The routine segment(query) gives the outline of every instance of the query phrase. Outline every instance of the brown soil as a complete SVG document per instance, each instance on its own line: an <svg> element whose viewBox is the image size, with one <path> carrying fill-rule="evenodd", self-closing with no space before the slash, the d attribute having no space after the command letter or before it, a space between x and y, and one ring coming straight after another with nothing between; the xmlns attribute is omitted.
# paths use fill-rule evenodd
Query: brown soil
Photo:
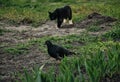
<svg viewBox="0 0 120 82"><path fill-rule="evenodd" d="M47 61L48 62L46 66L45 64L44 70L46 70L51 66L58 66L59 64L52 58L48 58L50 57L46 54L48 53L43 53L39 50L38 45L36 45L28 50L30 51L29 53L17 56L14 57L13 55L3 52L2 48L10 46L13 46L17 44L18 43L24 43L32 39L36 38L40 38L46 36L63 36L73 34L79 34L84 31L86 30L86 28L93 24L96 24L104 29L105 30L103 30L99 32L90 32L90 34L93 34L98 35L103 33L110 29L116 19L109 17L103 16L100 14L97 13L93 13L91 14L83 20L79 22L75 23L73 24L75 25L64 25L60 28L58 29L55 22L48 21L40 26L36 28L29 26L23 25L17 26L19 27L14 26L10 26L3 23L5 22L1 21L0 24L2 25L0 28L3 29L9 30L11 32L7 32L0 36L0 79L1 77L0 82L14 82L15 77L14 74L15 73L19 71L19 72L23 72L23 68L28 68L30 71L35 64L36 66L36 64L41 66L42 65ZM32 21L28 19L25 19L20 22L23 24L33 23L32 22ZM73 43L74 46L74 44L76 45L78 43Z"/></svg>
<svg viewBox="0 0 120 82"><path fill-rule="evenodd" d="M119 82L120 80L120 74L113 74L113 76L112 77L106 76L103 78L102 78L100 82Z"/></svg>

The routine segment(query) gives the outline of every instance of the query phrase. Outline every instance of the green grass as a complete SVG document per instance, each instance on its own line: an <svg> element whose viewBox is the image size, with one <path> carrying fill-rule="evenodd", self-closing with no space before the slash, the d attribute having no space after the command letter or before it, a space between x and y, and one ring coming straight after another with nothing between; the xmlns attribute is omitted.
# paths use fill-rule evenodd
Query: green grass
<svg viewBox="0 0 120 82"><path fill-rule="evenodd" d="M117 41L115 40L120 40L120 23L116 23L116 25L111 28L113 29L109 31L102 36L104 37L108 37L106 38L111 39Z"/></svg>
<svg viewBox="0 0 120 82"><path fill-rule="evenodd" d="M82 33L84 34L75 35L71 35L60 37L56 37L48 36L36 39L31 40L27 43L19 44L13 47L12 47L5 49L8 53L16 55L21 55L26 54L26 51L29 51L30 47L35 45L39 45L39 49L44 53L47 53L46 47L44 44L44 43L46 40L50 40L54 43L61 45L67 48L76 52L78 54L70 58L66 57L62 60L60 65L59 68L59 72L56 76L55 73L55 69L51 69L47 71L50 73L43 72L42 69L40 69L36 67L32 70L34 71L30 73L28 73L26 68L25 73L25 75L23 75L22 80L22 82L54 82L56 79L56 82L78 82L81 80L82 82L86 82L88 78L90 81L88 82L98 82L107 75L107 76L112 77L113 74L118 73L119 73L120 66L119 59L120 47L120 43L118 42L110 41L102 42L100 38L102 37L92 36L86 33ZM75 42L82 42L86 45L77 45L77 46L73 44ZM84 69L87 71L84 73L80 72ZM87 79L85 78L88 77ZM21 75L20 76L21 78Z"/></svg>
<svg viewBox="0 0 120 82"><path fill-rule="evenodd" d="M46 46L44 44L46 40L49 40L56 44L58 44L68 49L70 49L74 51L76 51L78 52L76 53L81 53L76 50L79 50L80 47L86 45L87 45L92 42L97 42L99 39L99 37L90 35L86 32L84 32L78 35L72 34L74 35L62 36L57 37L59 36L54 37L50 36L46 36L41 38L32 39L29 41L25 43L19 43L13 46L7 47L8 48L3 48L4 52L14 55L22 55L26 54L31 50L28 50L32 47L34 47L34 45L38 45L39 46L39 50L44 53L47 53L46 48Z"/></svg>
<svg viewBox="0 0 120 82"><path fill-rule="evenodd" d="M70 0L71 1L63 0L58 1L56 0L37 0L37 2L32 2L28 0L13 0L11 1L9 0L10 5L6 5L7 3L5 5L5 1L1 1L3 2L3 6L0 9L0 18L3 19L7 18L8 19L11 21L16 21L14 22L18 23L22 20L26 18L28 18L28 19L33 21L33 25L38 24L47 20L48 19L49 19L48 15L48 11L52 11L59 7L61 7L65 5L70 5L72 7L73 15L73 20L75 21L79 21L83 19L89 14L93 12L97 12L102 14L105 15L114 17L120 19L120 14L119 1L92 1L76 0L78 1ZM48 6L45 6L46 5Z"/></svg>
<svg viewBox="0 0 120 82"><path fill-rule="evenodd" d="M11 32L11 31L6 29L0 28L0 36L4 35L6 32Z"/></svg>
<svg viewBox="0 0 120 82"><path fill-rule="evenodd" d="M111 47L109 48L111 49L107 48L109 50L104 52L99 50L98 51L98 52L92 56L91 55L91 59L85 61L85 64L88 75L90 79L90 82L99 82L101 78L101 77L105 77L105 75L107 75L111 77L114 73L119 72L118 68L119 70L119 59L118 61L119 51L120 45L119 44L115 44L117 45ZM108 55L107 56L107 57L104 56Z"/></svg>
<svg viewBox="0 0 120 82"><path fill-rule="evenodd" d="M113 26L111 30L100 36L93 36L86 32L92 31L95 32L101 30L101 29L97 27L97 25L90 26L87 30L88 31L77 35L71 35L59 37L46 36L41 38L33 39L27 42L17 44L11 47L4 48L3 50L8 53L12 55L24 55L28 53L31 47L34 47L34 45L38 45L39 46L39 50L44 53L47 53L46 47L43 43L47 40L51 40L52 42L60 45L77 53L78 54L72 57L66 57L62 60L58 70L59 73L56 74L54 68L47 71L47 73L42 70L43 69L45 64L44 63L41 67L37 67L33 68L32 72L28 72L28 69L25 70L25 73L22 78L21 77L22 82L99 82L106 76L108 76L112 78L112 75L116 74L120 74L120 44L119 40L120 36L120 24L118 23ZM10 21L8 22L15 24L20 22L21 20L26 19L32 20L34 22L31 24L35 25L43 22L50 18L48 18L48 11L52 11L57 8L65 5L69 5L72 7L73 15L73 21L79 21L83 19L89 14L93 12L97 12L107 16L111 16L117 18L119 21L120 17L120 6L119 8L120 1L118 0L113 1L111 0L106 1L102 0L72 0L37 0L37 2L32 2L28 0L9 0L6 4L6 0L2 1L0 0L0 4L2 4L2 6L0 6L0 19L6 19ZM0 35L2 35L7 32L3 29L0 29ZM107 39L105 40L107 41L103 41L103 38ZM84 73L81 71L85 70L85 72Z"/></svg>
<svg viewBox="0 0 120 82"><path fill-rule="evenodd" d="M102 30L102 28L98 26L92 26L91 24L91 26L87 28L87 30L93 32L97 32L101 30Z"/></svg>
<svg viewBox="0 0 120 82"><path fill-rule="evenodd" d="M28 44L17 44L17 45L10 47L5 48L3 49L4 51L5 52L10 54L16 56L28 53L28 51L30 47L30 45Z"/></svg>
<svg viewBox="0 0 120 82"><path fill-rule="evenodd" d="M93 44L85 46L85 53L80 56L71 58L70 59L66 57L62 60L60 65L59 68L59 72L56 76L54 69L49 71L49 73L46 73L42 71L42 69L37 68L33 70L33 73L28 73L26 69L23 82L54 82L79 82L79 81L83 82L87 82L87 80L88 78L89 82L100 82L101 79L107 75L111 77L115 73L119 73L120 69L119 71L120 66L119 57L120 50L119 52L120 46L120 44L119 43L109 42L105 42L103 43L99 43L98 46L97 50ZM84 73L82 73L80 68L82 68L82 67L87 71ZM94 50L94 47L96 51L93 52L95 53L89 53L93 50L90 49L93 48ZM103 47L101 51L101 46L105 47L104 48ZM84 78L88 77L87 79ZM90 47L92 47L91 48L87 48ZM88 74L87 76L85 75ZM97 43L96 44L97 46Z"/></svg>

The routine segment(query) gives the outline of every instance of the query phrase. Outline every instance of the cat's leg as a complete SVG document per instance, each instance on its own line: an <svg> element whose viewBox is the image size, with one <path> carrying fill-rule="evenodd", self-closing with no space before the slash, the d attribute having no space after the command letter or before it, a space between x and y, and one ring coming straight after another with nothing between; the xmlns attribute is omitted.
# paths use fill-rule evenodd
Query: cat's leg
<svg viewBox="0 0 120 82"><path fill-rule="evenodd" d="M72 19L72 14L70 14L69 18L68 16L69 20L69 24L73 24Z"/></svg>
<svg viewBox="0 0 120 82"><path fill-rule="evenodd" d="M68 13L69 24L73 24L72 19L72 10L70 9Z"/></svg>
<svg viewBox="0 0 120 82"><path fill-rule="evenodd" d="M67 23L67 19L65 19L64 18L63 23Z"/></svg>
<svg viewBox="0 0 120 82"><path fill-rule="evenodd" d="M72 20L73 19L69 20L69 24L73 24Z"/></svg>
<svg viewBox="0 0 120 82"><path fill-rule="evenodd" d="M57 27L60 28L63 21L63 19L57 19Z"/></svg>

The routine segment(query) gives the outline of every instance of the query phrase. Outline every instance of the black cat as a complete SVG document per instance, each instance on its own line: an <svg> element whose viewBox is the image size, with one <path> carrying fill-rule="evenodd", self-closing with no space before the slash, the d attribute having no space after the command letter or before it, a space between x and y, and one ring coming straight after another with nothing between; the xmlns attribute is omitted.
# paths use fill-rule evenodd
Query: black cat
<svg viewBox="0 0 120 82"><path fill-rule="evenodd" d="M70 6L65 6L61 8L58 8L52 12L49 12L49 16L51 20L53 20L57 19L57 26L58 28L62 26L61 25L64 21L64 24L67 20L68 18L69 20L69 24L73 24L72 21L72 11Z"/></svg>

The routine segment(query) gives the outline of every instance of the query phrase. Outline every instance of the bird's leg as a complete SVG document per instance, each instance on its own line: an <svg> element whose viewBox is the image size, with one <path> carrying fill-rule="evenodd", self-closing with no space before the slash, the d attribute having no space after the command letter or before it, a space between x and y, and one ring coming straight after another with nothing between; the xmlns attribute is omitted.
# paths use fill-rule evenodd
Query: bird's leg
<svg viewBox="0 0 120 82"><path fill-rule="evenodd" d="M61 60L61 58L58 53L57 56L56 60Z"/></svg>
<svg viewBox="0 0 120 82"><path fill-rule="evenodd" d="M56 59L57 63L60 63L61 57L60 58L58 53L57 55L57 58Z"/></svg>
<svg viewBox="0 0 120 82"><path fill-rule="evenodd" d="M59 60L61 59L56 59L56 60L59 65L61 61Z"/></svg>

